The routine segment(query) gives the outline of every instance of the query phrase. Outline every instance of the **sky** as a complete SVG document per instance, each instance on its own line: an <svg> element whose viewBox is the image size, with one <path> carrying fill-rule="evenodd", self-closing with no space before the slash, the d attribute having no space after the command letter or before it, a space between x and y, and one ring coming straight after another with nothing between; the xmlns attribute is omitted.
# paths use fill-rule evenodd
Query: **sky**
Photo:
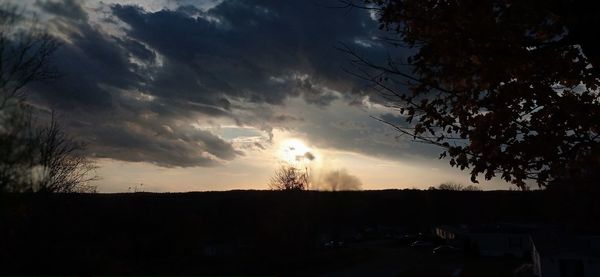
<svg viewBox="0 0 600 277"><path fill-rule="evenodd" d="M281 164L291 163L308 168L315 188L326 189L333 183L349 184L347 189L386 189L427 188L445 182L470 184L468 172L449 167L448 161L438 159L441 149L413 141L372 118L402 119L368 84L347 73L351 58L335 46L346 45L372 60L383 60L389 53L397 56L408 55L409 50L389 48L377 38L383 35L377 28L376 16L364 10L335 8L340 3L332 0L280 1L209 0L125 0L119 1L32 0L13 2L36 14L47 30L60 39L62 45L51 60L61 76L55 80L36 83L27 88L30 101L45 109L54 110L60 123L74 137L87 145L87 153L98 165L98 180L94 182L100 192L153 191L160 192L247 189L268 189L267 182ZM499 180L479 183L482 189L504 189L510 186Z"/></svg>

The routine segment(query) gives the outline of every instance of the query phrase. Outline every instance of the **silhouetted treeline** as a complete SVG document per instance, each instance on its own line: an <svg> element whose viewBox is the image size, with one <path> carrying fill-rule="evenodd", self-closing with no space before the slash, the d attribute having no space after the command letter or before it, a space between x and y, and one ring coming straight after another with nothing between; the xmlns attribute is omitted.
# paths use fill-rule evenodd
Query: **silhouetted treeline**
<svg viewBox="0 0 600 277"><path fill-rule="evenodd" d="M366 239L369 231L384 229L396 234L426 232L435 224L514 222L551 223L582 231L590 231L598 227L600 204L596 201L598 193L535 191L500 191L492 192L470 191L449 191L388 190L352 192L279 191L243 191L159 194L145 193L109 194L0 194L0 274L84 274L213 274L217 273L272 274L329 262L321 256L322 242L331 238L350 237Z"/></svg>

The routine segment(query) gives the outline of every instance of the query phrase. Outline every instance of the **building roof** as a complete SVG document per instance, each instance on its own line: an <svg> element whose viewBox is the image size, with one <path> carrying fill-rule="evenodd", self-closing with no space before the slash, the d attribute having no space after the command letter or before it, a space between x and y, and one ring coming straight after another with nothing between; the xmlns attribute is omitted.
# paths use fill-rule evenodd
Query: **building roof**
<svg viewBox="0 0 600 277"><path fill-rule="evenodd" d="M444 229L444 230L459 234L530 234L541 228L553 228L544 225L534 224L506 223L495 223L491 224L480 224L468 225L464 224L458 225L442 225L436 228Z"/></svg>
<svg viewBox="0 0 600 277"><path fill-rule="evenodd" d="M540 256L570 255L594 257L600 257L600 235L574 235L562 234L554 232L539 232L531 235L533 244Z"/></svg>

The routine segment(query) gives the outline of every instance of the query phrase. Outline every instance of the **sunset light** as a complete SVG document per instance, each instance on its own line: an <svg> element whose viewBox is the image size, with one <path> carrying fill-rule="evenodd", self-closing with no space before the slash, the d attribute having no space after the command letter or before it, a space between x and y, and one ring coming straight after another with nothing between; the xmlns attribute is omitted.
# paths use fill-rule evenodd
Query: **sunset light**
<svg viewBox="0 0 600 277"><path fill-rule="evenodd" d="M306 145L302 140L298 139L288 139L283 142L280 148L278 158L285 162L292 164L308 162L312 161L316 158L313 150L306 146Z"/></svg>
<svg viewBox="0 0 600 277"><path fill-rule="evenodd" d="M126 276L381 276L600 277L600 27L600 0L515 1L511 0L283 0L0 0L0 276Z"/></svg>

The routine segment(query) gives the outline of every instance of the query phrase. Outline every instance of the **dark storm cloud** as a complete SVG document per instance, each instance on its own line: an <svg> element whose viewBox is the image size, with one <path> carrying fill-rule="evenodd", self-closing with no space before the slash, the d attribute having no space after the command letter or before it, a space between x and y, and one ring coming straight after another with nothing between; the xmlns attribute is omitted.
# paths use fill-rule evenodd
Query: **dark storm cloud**
<svg viewBox="0 0 600 277"><path fill-rule="evenodd" d="M75 1L66 1L64 5L53 2L38 2L39 6L47 12L57 16L52 22L57 26L64 36L68 36L68 41L63 43L53 58L61 77L50 83L37 84L36 89L43 92L38 95L57 108L67 110L75 109L110 110L112 106L112 96L104 87L109 86L124 89L135 88L140 81L144 78L132 70L133 65L128 60L129 52L124 49L115 38L104 34L85 21L78 20L88 17L81 8L65 8L77 5ZM65 17L60 16L71 10L76 10L83 15L73 16ZM75 12L69 12L69 16Z"/></svg>
<svg viewBox="0 0 600 277"><path fill-rule="evenodd" d="M220 164L222 160L231 160L244 153L237 150L229 143L208 131L195 128L189 126L167 118L162 118L154 114L148 114L143 111L137 112L116 108L113 112L98 114L82 114L75 118L63 116L61 122L66 123L69 130L79 135L79 139L88 142L89 153L96 157L117 159L126 161L147 162L167 167L176 166L186 167L193 166L211 166Z"/></svg>
<svg viewBox="0 0 600 277"><path fill-rule="evenodd" d="M156 53L150 50L144 45L137 41L125 38L123 39L115 38L121 46L128 50L131 55L145 62L153 64L156 59Z"/></svg>
<svg viewBox="0 0 600 277"><path fill-rule="evenodd" d="M225 160L230 160L240 153L234 149L230 144L209 132L195 129L177 127L161 126L163 130L150 128L153 126L141 126L130 123L115 123L114 128L105 128L100 132L96 132L95 139L101 140L102 144L95 148L97 157L106 157L129 161L140 161L151 162L163 166L209 166L218 164L218 159Z"/></svg>
<svg viewBox="0 0 600 277"><path fill-rule="evenodd" d="M51 14L57 15L62 17L74 20L87 20L87 14L79 4L76 0L51 1L47 1L37 0L36 5L40 7L47 12Z"/></svg>
<svg viewBox="0 0 600 277"><path fill-rule="evenodd" d="M55 56L57 66L63 77L55 82L36 86L37 98L64 114L70 129L89 144L91 152L98 156L131 161L144 161L167 166L207 166L242 155L230 143L208 132L191 127L181 122L198 119L225 118L269 132L275 127L284 127L292 121L304 120L287 114L277 114L271 109L290 97L301 97L309 104L326 109L335 99L353 94L362 94L362 85L353 81L339 69L349 58L334 48L335 43L343 42L363 48L367 56L381 51L367 43L376 30L376 25L363 10L351 11L327 8L329 1L226 1L207 11L184 5L175 10L147 11L138 6L112 5L103 19L105 23L128 25L120 30L126 34L110 33L90 22L90 17L77 1L64 1L37 1L37 6L54 17L52 22L66 42ZM348 133L349 138L362 135Z"/></svg>
<svg viewBox="0 0 600 277"><path fill-rule="evenodd" d="M377 28L365 12L351 12L344 15L345 11L325 8L326 1L226 1L206 12L193 10L198 16L190 17L190 12L172 11L147 12L139 7L116 5L111 8L117 17L131 27L127 35L146 43L166 57L172 63L160 73L172 80L171 72L185 72L180 90L207 95L221 94L227 97L247 99L251 101L279 104L287 97L301 95L310 103L326 105L336 97L324 88L346 92L353 87L339 69L346 60L345 55L333 47L339 41L352 42L358 36L367 36ZM154 90L163 91L165 84L160 82L152 84ZM173 93L171 87L163 93Z"/></svg>
<svg viewBox="0 0 600 277"><path fill-rule="evenodd" d="M221 106L227 106L222 102L217 102L221 107L194 103L184 98L160 99L139 92L151 72L130 61L130 57L151 64L156 60L156 54L140 42L126 38L118 38L104 34L86 22L71 20L75 16L55 18L57 26L68 26L65 32L69 39L54 56L62 77L50 83L37 84L34 88L39 92L36 97L48 103L64 115L62 120L75 136L87 142L91 155L129 161L143 161L165 166L209 166L218 164L220 160L231 160L242 153L235 150L232 145L207 131L198 130L188 126L183 127L176 121L186 115L191 116L195 113L201 113L213 116L221 116L227 114ZM49 12L55 11L55 6L40 5ZM80 15L77 19L86 18Z"/></svg>

